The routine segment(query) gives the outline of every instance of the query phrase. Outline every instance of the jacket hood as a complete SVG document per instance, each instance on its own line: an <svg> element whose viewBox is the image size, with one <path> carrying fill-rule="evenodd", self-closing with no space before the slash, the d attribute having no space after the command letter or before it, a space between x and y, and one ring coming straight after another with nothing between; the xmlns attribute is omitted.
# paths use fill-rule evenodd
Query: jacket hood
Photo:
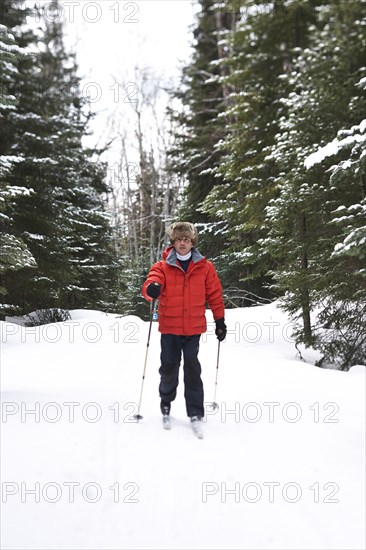
<svg viewBox="0 0 366 550"><path fill-rule="evenodd" d="M163 251L162 255L162 259L167 261L166 262L170 265L176 265L177 259L177 254L175 249L174 246L169 246ZM192 261L195 263L205 260L205 258L198 250L193 247L191 250L192 256Z"/></svg>

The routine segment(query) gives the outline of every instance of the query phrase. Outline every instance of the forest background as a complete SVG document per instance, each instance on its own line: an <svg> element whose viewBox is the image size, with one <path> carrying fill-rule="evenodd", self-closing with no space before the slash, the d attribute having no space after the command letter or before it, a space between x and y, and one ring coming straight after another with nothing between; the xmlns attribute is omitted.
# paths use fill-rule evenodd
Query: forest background
<svg viewBox="0 0 366 550"><path fill-rule="evenodd" d="M100 140L98 147L87 145L94 104L82 86L75 53L65 47L65 30L59 0L31 5L19 0L2 0L0 15L0 229L1 315L23 316L38 310L38 323L67 319L69 309L94 309L148 317L148 312L139 290L151 264L159 259L166 244L165 226L176 219L188 219L198 225L201 252L215 263L223 284L226 307L246 307L278 300L294 322L296 340L321 351L319 365L347 369L358 363L366 364L366 197L366 0L257 0L195 1L196 16L191 32L192 56L182 69L180 83L170 87L150 71L136 65L134 82L118 82L114 91L131 109L131 120L118 128L118 138ZM118 148L119 162L111 167L102 157L110 147ZM122 17L134 19L138 3L129 2ZM133 128L134 151L128 139ZM162 111L162 97L168 98Z"/></svg>

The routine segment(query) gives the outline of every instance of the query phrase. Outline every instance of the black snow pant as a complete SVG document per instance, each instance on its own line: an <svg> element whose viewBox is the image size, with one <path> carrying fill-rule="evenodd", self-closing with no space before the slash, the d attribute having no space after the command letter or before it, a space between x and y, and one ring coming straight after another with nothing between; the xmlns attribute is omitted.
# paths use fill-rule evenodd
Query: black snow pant
<svg viewBox="0 0 366 550"><path fill-rule="evenodd" d="M191 417L196 415L202 417L204 416L204 395L203 384L201 378L201 366L199 362L198 357L200 335L186 336L179 336L171 334L161 334L161 366L159 370L161 377L159 388L159 393L162 400L168 404L175 399L179 380L179 370L182 352L184 360L184 394L185 398L187 415Z"/></svg>

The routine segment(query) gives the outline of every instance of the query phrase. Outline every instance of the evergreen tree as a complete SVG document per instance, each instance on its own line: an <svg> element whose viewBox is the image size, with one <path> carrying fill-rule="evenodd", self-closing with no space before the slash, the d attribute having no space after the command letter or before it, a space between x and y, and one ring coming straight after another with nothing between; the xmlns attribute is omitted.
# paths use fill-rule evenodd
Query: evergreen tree
<svg viewBox="0 0 366 550"><path fill-rule="evenodd" d="M313 283L320 311L315 328L315 344L324 354L320 364L327 362L338 362L343 369L347 369L354 364L364 364L366 360L366 272L365 268L366 248L366 117L361 123L339 131L336 138L306 159L305 164L309 170L316 164L324 169L331 163L327 171L329 175L329 184L323 192L329 214L323 233L327 236L326 249L322 259L322 265L317 265L318 275ZM356 85L357 91L350 103L350 109L357 116L366 116L366 78L362 77Z"/></svg>
<svg viewBox="0 0 366 550"><path fill-rule="evenodd" d="M19 41L39 52L19 62L16 90L19 100L16 112L8 114L6 118L7 131L11 138L8 144L8 154L22 155L23 160L15 165L9 175L11 183L21 180L30 193L17 198L12 215L13 220L12 229L13 233L23 238L37 261L37 270L22 269L19 273L17 279L5 278L8 295L25 311L35 308L60 307L109 307L111 288L113 284L113 262L108 215L105 210L103 197L108 190L104 182L105 171L102 166L91 160L91 152L84 149L81 141L85 133L88 119L87 106L80 93L75 60L64 48L61 23L49 17L43 21L43 35L36 37L19 27ZM3 16L14 17L14 11L19 15L19 9L9 1L7 12L3 11ZM48 9L59 10L58 4L55 0Z"/></svg>
<svg viewBox="0 0 366 550"><path fill-rule="evenodd" d="M176 137L175 143L170 153L170 168L173 172L186 179L187 183L178 216L196 223L200 232L200 245L205 253L211 256L216 255L219 249L224 245L226 240L224 231L225 223L213 212L202 212L201 206L208 193L216 186L222 184L222 177L213 173L214 168L219 165L221 155L216 146L225 133L220 117L223 113L228 100L229 91L224 79L226 67L220 62L230 54L222 42L228 30L234 27L239 13L231 5L204 0L200 0L196 23L193 31L194 49L191 63L183 69L181 89L174 94L181 102L183 107L180 113L169 111L180 130Z"/></svg>
<svg viewBox="0 0 366 550"><path fill-rule="evenodd" d="M228 248L222 252L226 269L230 268L232 281L245 281L246 288L264 296L272 295L266 288L271 280L267 276L269 268L273 266L273 258L262 249L259 241L267 232L264 222L266 205L277 193L276 173L278 169L276 162L268 158L268 152L279 129L278 120L283 107L281 101L288 88L282 76L290 73L293 61L308 43L309 27L314 20L316 2L298 0L290 3L278 2L254 2L250 0L241 0L241 18L234 30L226 36L227 47L232 53L230 58L221 62L229 65L228 76L224 79L231 91L228 105L221 123L225 122L226 134L217 147L222 159L213 172L224 181L224 185L215 187L204 201L203 210L210 213L217 212L222 221L226 221L228 229Z"/></svg>
<svg viewBox="0 0 366 550"><path fill-rule="evenodd" d="M0 237L0 275L3 280L3 274L9 271L13 272L26 267L35 267L35 261L31 253L22 239L8 232L12 222L11 217L7 214L14 202L14 198L27 192L25 188L9 184L7 178L13 167L21 158L11 155L4 155L7 138L6 133L2 132L0 138L0 226L1 230ZM18 60L24 54L17 44L13 35L9 33L6 26L0 24L0 73L1 77L0 86L0 120L1 124L8 113L16 109L17 102L15 96L8 92L16 77ZM0 313L13 308L11 304L0 304ZM6 294L5 286L0 286L0 296Z"/></svg>
<svg viewBox="0 0 366 550"><path fill-rule="evenodd" d="M278 288L286 294L285 307L295 317L300 314L303 326L299 328L298 338L308 344L316 343L311 323L311 312L324 300L330 300L333 304L341 300L352 300L354 295L353 285L360 286L359 270L349 262L341 262L341 258L333 253L340 238L340 224L335 223L340 207L348 208L361 203L364 192L358 178L352 177L347 182L340 174L339 167L334 173L329 160L306 171L304 161L313 151L331 140L339 129L356 126L365 112L365 101L355 90L364 66L363 52L366 39L362 18L363 6L358 0L344 2L324 2L319 14L318 26L312 29L311 46L300 55L287 80L291 90L285 101L287 115L280 119L280 129L270 156L279 165L280 173L275 180L280 192L267 209L268 238L262 241L263 248L279 261L274 272ZM326 314L321 318L326 325Z"/></svg>
<svg viewBox="0 0 366 550"><path fill-rule="evenodd" d="M324 352L324 361L334 361L338 353L343 369L365 356L364 240L365 160L364 155L365 81L364 54L366 42L364 19L365 0L298 0L284 1L241 0L222 4L207 3L201 23L211 21L209 15L231 6L236 15L233 26L226 29L219 42L221 55L201 56L197 40L192 65L185 70L185 87L180 95L186 107L176 150L177 162L189 179L183 212L190 212L189 207L195 205L197 212L195 220L212 229L212 221L222 223L221 236L215 243L226 285L244 284L247 290L264 295L266 286L283 297L284 306L294 319L301 319L297 334L298 340L315 345ZM195 115L206 111L193 100L206 85L212 86L217 98L222 98L205 122L206 133L196 121ZM202 162L194 176L205 177L211 182L206 191L190 173L188 162L194 167L195 155ZM207 80L201 85L186 75L194 74L196 60L202 61ZM322 147L322 160L310 163L310 155ZM216 37L212 23L206 36L214 45ZM320 310L319 326L313 327L314 314ZM193 190L196 202L188 200Z"/></svg>

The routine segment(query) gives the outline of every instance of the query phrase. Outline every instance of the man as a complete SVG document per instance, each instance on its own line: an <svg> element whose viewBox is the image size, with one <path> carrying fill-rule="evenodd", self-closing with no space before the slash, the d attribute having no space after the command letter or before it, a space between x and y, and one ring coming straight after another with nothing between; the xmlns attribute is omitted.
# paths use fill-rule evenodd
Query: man
<svg viewBox="0 0 366 550"><path fill-rule="evenodd" d="M224 305L222 295L222 285L213 264L200 254L196 247L198 240L197 230L193 224L188 222L175 222L167 230L171 245L163 252L162 260L153 265L142 288L142 294L149 301L159 299L158 317L161 336L161 359L159 392L161 400L161 411L163 415L165 427L170 428L169 418L171 403L176 397L182 352L184 360L184 379L186 411L192 422L193 430L197 427L204 416L204 392L201 377L201 367L198 357L200 335L207 330L205 307L206 301L212 311L216 326L215 332L219 341L224 340L227 332L224 317Z"/></svg>

